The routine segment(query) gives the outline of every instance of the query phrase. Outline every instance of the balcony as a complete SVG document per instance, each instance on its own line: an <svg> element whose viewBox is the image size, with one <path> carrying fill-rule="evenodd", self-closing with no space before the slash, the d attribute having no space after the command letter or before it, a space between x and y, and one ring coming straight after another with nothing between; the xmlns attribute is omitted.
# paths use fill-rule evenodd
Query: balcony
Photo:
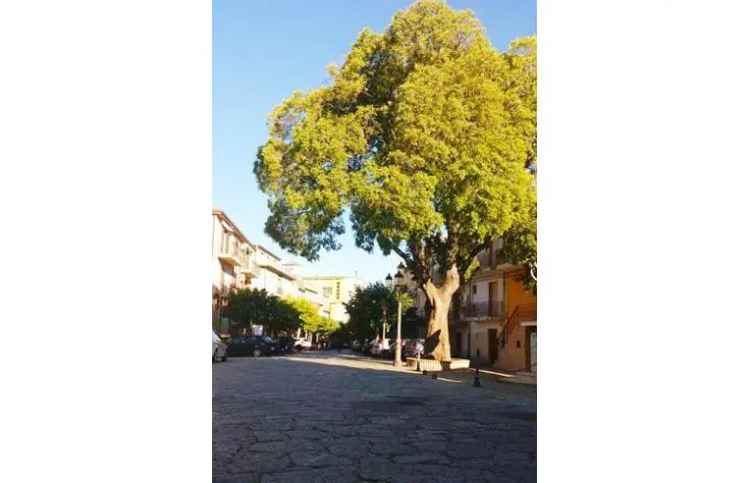
<svg viewBox="0 0 750 483"><path fill-rule="evenodd" d="M461 313L463 317L474 319L482 319L501 320L505 319L504 306L503 302L480 302L476 303L470 303L464 304L461 308Z"/></svg>
<svg viewBox="0 0 750 483"><path fill-rule="evenodd" d="M264 269L276 274L277 275L286 279L292 281L296 280L296 277L283 268L280 264L266 261L262 261L258 264L259 270Z"/></svg>
<svg viewBox="0 0 750 483"><path fill-rule="evenodd" d="M242 265L245 260L247 260L247 255L246 255L240 251L239 247L234 247L231 246L227 247L222 247L219 253L219 260L228 263L232 265Z"/></svg>
<svg viewBox="0 0 750 483"><path fill-rule="evenodd" d="M241 263L237 270L239 274L250 274L253 278L260 276L260 268L254 261L245 259L245 262Z"/></svg>

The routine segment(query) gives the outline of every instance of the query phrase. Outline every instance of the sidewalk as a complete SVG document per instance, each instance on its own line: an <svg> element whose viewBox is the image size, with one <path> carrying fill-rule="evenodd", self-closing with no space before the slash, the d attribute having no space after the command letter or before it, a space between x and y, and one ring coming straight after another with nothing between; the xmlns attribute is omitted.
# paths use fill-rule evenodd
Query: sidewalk
<svg viewBox="0 0 750 483"><path fill-rule="evenodd" d="M480 368L480 375L484 376L488 376L500 382L504 382L536 385L537 381L537 377L536 373L521 371L507 371L491 367Z"/></svg>
<svg viewBox="0 0 750 483"><path fill-rule="evenodd" d="M352 367L366 367L377 370L401 372L419 375L414 369L406 367L405 363L400 367L394 367L391 360L374 358L351 352L350 350L338 351L331 350L327 351L312 351L303 353L308 360L313 359L320 363L342 365ZM479 368L480 376L480 382L484 385L498 383L507 383L531 385L536 385L536 374L522 371L506 371L488 366ZM469 384L473 384L475 369L458 369L434 372L440 379L451 382L461 382Z"/></svg>

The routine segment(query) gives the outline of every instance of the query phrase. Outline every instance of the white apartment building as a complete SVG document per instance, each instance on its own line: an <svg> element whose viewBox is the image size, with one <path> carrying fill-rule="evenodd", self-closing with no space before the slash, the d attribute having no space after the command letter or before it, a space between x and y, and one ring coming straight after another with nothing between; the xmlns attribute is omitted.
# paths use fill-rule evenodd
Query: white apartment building
<svg viewBox="0 0 750 483"><path fill-rule="evenodd" d="M212 294L213 317L212 326L219 331L224 332L229 329L222 326L219 317L220 308L225 305L229 294L234 290L245 287L255 268L251 261L254 251L254 247L239 229L223 211L214 209L212 213Z"/></svg>
<svg viewBox="0 0 750 483"><path fill-rule="evenodd" d="M256 289L264 289L270 294L282 297L290 296L297 297L303 296L298 284L298 277L294 270L289 268L289 264L284 264L280 257L261 245L255 245L255 250L253 254L252 260L257 269L257 273L252 277L249 287Z"/></svg>
<svg viewBox="0 0 750 483"><path fill-rule="evenodd" d="M325 317L331 317L341 321L340 308L343 304L332 303L319 285L311 281L305 281L299 274L299 264L292 262L283 262L281 258L262 245L251 243L237 226L223 211L214 209L212 231L212 265L213 325L216 330L222 333L228 333L228 321L220 321L220 308L226 304L228 296L233 291L246 288L255 289L265 289L269 294L281 297L302 297L308 299L320 308L320 314ZM343 280L346 293L350 290L345 277L337 277ZM337 310L336 317L332 317L332 308Z"/></svg>

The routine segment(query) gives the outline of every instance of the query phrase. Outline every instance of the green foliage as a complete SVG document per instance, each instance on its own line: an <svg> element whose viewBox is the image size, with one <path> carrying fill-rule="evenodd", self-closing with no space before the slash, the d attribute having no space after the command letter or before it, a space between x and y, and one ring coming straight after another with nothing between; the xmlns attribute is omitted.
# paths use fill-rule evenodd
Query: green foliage
<svg viewBox="0 0 750 483"><path fill-rule="evenodd" d="M348 324L342 324L329 335L329 341L334 345L340 347L345 343L351 343L355 338L353 333L351 329Z"/></svg>
<svg viewBox="0 0 750 483"><path fill-rule="evenodd" d="M227 308L225 314L232 320L240 324L241 327L248 328L253 324L268 324L273 310L272 306L274 303L273 297L264 290L252 289L244 289L230 294Z"/></svg>
<svg viewBox="0 0 750 483"><path fill-rule="evenodd" d="M523 265L526 269L522 278L524 285L535 294L537 289L537 279L536 275L537 265L537 218L536 205L534 202L531 206L525 217L521 218L503 237L503 247L497 251L498 258L507 262L518 265Z"/></svg>
<svg viewBox="0 0 750 483"><path fill-rule="evenodd" d="M319 308L307 299L294 297L290 297L283 300L288 304L297 312L300 323L300 327L307 332L321 334L328 334L334 331L339 325L331 319L322 316L319 312Z"/></svg>
<svg viewBox="0 0 750 483"><path fill-rule="evenodd" d="M514 41L507 52L499 52L490 44L479 21L468 11L454 11L440 0L421 0L395 15L385 34L362 30L342 66L329 68L331 83L306 93L295 92L268 116L269 139L259 150L254 169L260 188L269 196L270 216L265 225L266 232L284 248L314 261L322 250L338 249L337 237L344 232L344 216L348 211L357 245L371 252L377 244L386 255L396 250L420 284L426 283L433 266L443 275L455 264L462 281L469 278L475 255L518 223L534 201L530 188L536 160L536 44L534 37Z"/></svg>
<svg viewBox="0 0 750 483"><path fill-rule="evenodd" d="M244 289L230 295L227 316L239 323L241 327L249 328L251 324L263 325L270 333L285 332L290 333L300 328L308 332L320 334L329 334L338 328L338 324L334 321L320 315L317 307L307 299L291 297L282 299L274 295L268 294L264 289Z"/></svg>
<svg viewBox="0 0 750 483"><path fill-rule="evenodd" d="M369 339L380 334L385 313L385 320L391 325L395 324L397 313L397 300L394 292L382 283L378 282L369 285L365 288L357 287L354 294L348 303L345 303L346 310L350 317L348 325L353 337L359 340Z"/></svg>

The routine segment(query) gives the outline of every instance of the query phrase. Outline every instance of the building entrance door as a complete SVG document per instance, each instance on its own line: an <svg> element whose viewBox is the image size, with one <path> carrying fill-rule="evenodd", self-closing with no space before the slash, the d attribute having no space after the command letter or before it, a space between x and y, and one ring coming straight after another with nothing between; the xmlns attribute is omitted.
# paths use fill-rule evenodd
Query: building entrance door
<svg viewBox="0 0 750 483"><path fill-rule="evenodd" d="M490 362L492 365L497 361L498 357L498 344L497 329L488 329L487 337L488 339L488 351Z"/></svg>
<svg viewBox="0 0 750 483"><path fill-rule="evenodd" d="M537 365L536 353L537 339L537 334L536 327L529 327L527 330L529 331L528 344L529 342L528 361L528 367L531 372L536 373Z"/></svg>

